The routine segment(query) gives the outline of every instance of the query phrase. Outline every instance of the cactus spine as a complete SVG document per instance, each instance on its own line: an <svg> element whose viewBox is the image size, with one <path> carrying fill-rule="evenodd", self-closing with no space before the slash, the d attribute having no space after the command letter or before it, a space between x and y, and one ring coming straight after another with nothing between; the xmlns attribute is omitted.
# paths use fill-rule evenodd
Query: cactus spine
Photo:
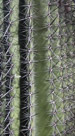
<svg viewBox="0 0 75 136"><path fill-rule="evenodd" d="M3 85L1 92L1 102L3 103L1 107L2 107L2 109L1 111L3 115L2 114L2 119L0 121L2 121L2 128L0 132L2 136L5 135L13 135L18 136L19 134L19 110L20 102L19 95L20 97L19 80L20 77L19 72L20 74L19 70L20 66L19 60L20 61L19 57L19 53L18 36L18 2L16 6L16 0L15 1L3 0L1 4L1 6L0 10L2 10L2 13L0 17L3 17L2 24L2 26L1 26L3 30L2 29L3 34L1 36L0 42L1 50L2 48L3 62L1 63L2 69L2 73L1 83L4 82ZM1 31L0 33L1 34Z"/></svg>
<svg viewBox="0 0 75 136"><path fill-rule="evenodd" d="M3 132L3 128L4 122L3 123L4 117L3 113L4 115L3 111L4 109L3 104L5 103L1 97L2 97L3 91L3 83L4 85L3 78L3 70L2 72L3 64L3 54L2 56L3 52L2 43L1 41L3 32L3 24L2 26L3 22L3 8L2 10L3 6L2 0L0 2L0 119L1 117L0 122L0 134L4 133Z"/></svg>
<svg viewBox="0 0 75 136"><path fill-rule="evenodd" d="M65 92L66 96L65 96L67 100L66 101L66 106L67 104L66 109L66 114L67 116L66 125L67 123L66 128L66 135L70 135L72 133L73 136L75 134L74 129L75 131L74 124L74 105L73 101L72 96L74 96L74 73L75 75L73 67L75 62L74 61L74 50L73 45L74 47L74 41L73 36L74 32L73 23L74 25L73 19L73 15L74 15L72 7L73 5L71 4L73 4L71 0L69 2L67 1L66 0L65 4L67 3L69 9L68 13L65 8L65 19L66 29L65 27L66 33L66 53L67 57L66 62L67 66L66 71L67 69L67 78L68 76L67 81L67 86L68 90L67 95Z"/></svg>

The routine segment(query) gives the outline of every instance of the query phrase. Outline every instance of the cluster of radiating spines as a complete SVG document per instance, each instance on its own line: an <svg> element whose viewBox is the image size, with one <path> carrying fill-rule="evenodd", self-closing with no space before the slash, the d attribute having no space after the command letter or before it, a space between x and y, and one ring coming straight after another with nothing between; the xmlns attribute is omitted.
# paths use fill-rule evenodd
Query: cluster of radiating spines
<svg viewBox="0 0 75 136"><path fill-rule="evenodd" d="M71 0L69 4L70 10L68 13L65 9L65 22L66 28L65 26L66 39L65 43L67 44L65 44L66 48L66 71L65 75L66 75L65 83L67 83L66 87L65 98L65 105L66 105L65 107L67 116L66 123L67 124L66 127L67 125L66 130L66 135L70 135L70 134L74 135L75 131L74 133L75 130L74 123L75 118L74 120L75 117L74 112L75 109L73 95L74 97L74 77L75 73L74 68L75 63L74 60L74 43L75 45L74 40L74 32L75 34L74 29L75 26L73 20L74 22L74 17L73 19L74 13L74 7L72 2Z"/></svg>
<svg viewBox="0 0 75 136"><path fill-rule="evenodd" d="M32 123L30 121L30 95L31 91L30 93L31 88L30 79L31 75L30 66L32 62L30 62L30 56L31 52L32 48L31 50L31 45L30 43L32 42L31 33L32 29L31 31L32 27L31 29L31 2L27 1L23 2L25 1L21 2L20 3L20 11L19 16L20 20L19 25L19 36L20 52L20 63L21 63L20 67L21 65L20 69L21 67L20 72L21 76L20 85L21 92L20 97L21 106L20 107L20 134L22 135L26 135L28 136L29 134L29 132L31 128L30 129L30 124L28 123Z"/></svg>
<svg viewBox="0 0 75 136"><path fill-rule="evenodd" d="M60 33L60 24L59 11L58 2L54 1L50 1L48 4L48 12L49 12L48 16L50 20L49 21L50 26L48 26L49 32L48 41L49 39L49 45L48 49L49 47L50 68L49 66L50 72L49 82L50 84L50 105L52 105L52 108L50 112L50 117L51 115L52 119L50 123L50 125L52 129L52 136L57 135L59 136L63 134L64 126L64 122L63 124L64 119L64 115L63 108L64 107L63 102L62 80L62 63L63 63L61 59L61 53L60 36L61 36Z"/></svg>
<svg viewBox="0 0 75 136"><path fill-rule="evenodd" d="M1 25L2 27L2 18L3 20L2 15L2 9L1 4L2 6L2 1L0 1L0 21L1 19L0 24L0 119L2 117L1 106L2 106L1 95L1 87L2 81L1 83L2 77L2 53L3 55L1 45L1 40L2 34L1 36L2 29ZM0 122L0 132L2 127L1 119Z"/></svg>
<svg viewBox="0 0 75 136"><path fill-rule="evenodd" d="M21 112L21 125L20 123L21 127L21 133L22 135L26 134L27 136L29 135L33 135L31 134L35 132L32 132L34 128L33 127L34 123L33 122L33 117L35 116L34 113L35 115L34 109L35 105L34 98L34 78L33 63L34 65L33 58L33 23L32 25L33 21L32 22L33 18L32 9L34 8L34 4L33 6L32 1L26 1L24 8L25 12L25 20L24 21L25 28L23 29L26 29L22 31L22 37L23 39L23 34L25 30L25 34L26 34L24 46L22 45L20 49L21 51L21 74L22 76L20 81L22 86L21 95L21 110L20 108ZM23 12L20 13L23 13L24 14Z"/></svg>
<svg viewBox="0 0 75 136"><path fill-rule="evenodd" d="M34 24L35 20L39 21L38 23L37 21L38 25L40 22L38 19L41 19L39 18L38 18L36 14L35 15L33 11L37 11L38 12L38 9L37 9L38 5L41 5L39 4L37 5L36 6L36 2L34 2L28 1L26 5L25 4L25 8L27 8L26 13L26 17L25 15L26 21L27 24L28 21L28 24L29 25L25 24L27 29L26 29L28 34L26 38L26 42L25 49L26 50L20 49L24 51L21 51L26 55L22 57L24 58L23 62L25 65L26 66L21 68L23 69L21 69L24 75L24 80L26 77L26 81L23 82L26 83L22 86L24 86L24 98L23 96L21 97L26 99L23 99L22 104L22 108L26 110L25 111L22 118L22 122L23 122L23 120L25 119L26 122L25 123L27 122L27 124L23 126L22 125L21 132L22 134L26 134L24 133L31 135L35 135L35 128L38 126L35 126L35 122L36 122L35 120L40 111L39 110L37 114L35 111L35 107L39 106L37 102L35 102L35 97L37 97L38 91L38 89L40 85L42 81L38 84L38 88L37 87L35 93L34 90L34 85L38 83L36 83L34 83L34 75L35 77L37 72L36 69L34 70L35 65L39 66L38 65L38 63L44 61L44 57L42 60L39 60L39 58L34 60L34 56L37 56L38 53L40 55L41 52L43 52L43 50L36 50L36 46L37 42L35 40L35 36L36 34L38 40L38 36L39 36L41 40L42 36L39 31L43 29L44 28L39 28L38 29L37 24ZM35 80L37 80L39 78L40 78L41 71L39 71ZM34 27L33 29L33 24L34 25L37 25L35 26ZM28 86L26 87L26 89L24 85ZM37 30L38 31L38 35L37 34ZM35 43L33 42L34 40L35 42ZM41 44L40 41L39 44ZM23 119L23 116L25 118ZM27 131L28 133L25 132ZM36 82L38 81L35 81ZM38 116L39 118L39 115Z"/></svg>
<svg viewBox="0 0 75 136"><path fill-rule="evenodd" d="M74 58L70 55L68 54L72 53L73 55L73 37L74 29L72 29L73 25L72 24L71 15L73 16L73 12L71 8L70 10L70 11L65 10L65 6L62 2L61 5L61 6L56 5L54 1L50 2L49 6L50 8L50 19L52 22L50 29L51 30L53 30L49 36L50 38L50 47L49 47L51 54L51 66L50 81L51 90L52 90L50 94L52 97L51 103L53 106L52 112L53 116L52 123L52 127L54 128L53 135L68 135L72 134L73 136L75 128L74 127L74 120L75 116L73 112L74 112L75 107L74 106L74 99L72 98L74 94L74 77L73 77L75 73L73 68L74 66ZM71 3L69 6L70 9L72 5Z"/></svg>
<svg viewBox="0 0 75 136"><path fill-rule="evenodd" d="M11 60L12 57L9 51L10 49L10 31L9 33L10 27L10 22L9 18L10 14L10 7L9 9L10 2L6 0L7 1L1 1L0 6L1 6L0 9L1 13L0 14L0 31L1 29L0 34L0 41L1 57L1 67L0 71L1 69L0 73L1 71L0 75L1 73L0 78L0 89L1 87L0 94L1 105L0 110L1 114L2 114L0 119L0 123L2 126L0 131L0 135L8 135L9 133L10 127L9 129L10 125L10 121L11 123L10 116L10 112L11 110L10 105L12 97L11 99L10 97L10 93L12 89L11 83L12 79L11 70L12 69Z"/></svg>
<svg viewBox="0 0 75 136"><path fill-rule="evenodd" d="M36 10L38 11L35 4L32 5L32 3L28 1L26 5L25 4L26 13L25 20L26 32L27 30L26 44L24 50L22 48L21 50L23 54L22 59L24 60L20 63L24 63L24 67L22 67L21 72L23 72L23 76L22 79L24 76L23 88L22 99L23 97L22 104L22 109L23 117L21 117L22 123L24 120L24 124L22 124L21 132L24 136L24 133L31 135L34 135L35 127L33 124L35 123L34 117L36 120L38 115L39 118L40 114L40 111L37 113L34 112L35 107L39 106L37 102L35 104L34 102L35 98L33 98L38 96L38 89L36 96L34 91L36 87L34 89L34 85L36 85L36 83L34 83L34 79L38 80L38 76L40 79L40 75L41 71L37 74L37 71L33 69L33 66L37 65L38 67L38 63L44 61L44 59L42 60L34 60L35 56L39 54L45 50L48 54L48 58L44 58L49 62L49 64L46 70L49 70L49 77L48 82L50 86L49 89L50 98L48 97L51 107L50 111L47 111L49 114L51 118L50 122L46 125L50 125L52 129L52 135L60 135L67 135L74 132L74 120L73 122L74 116L74 99L72 99L72 98L74 94L73 92L74 84L73 74L74 70L72 72L72 69L74 65L74 60L72 63L72 57L70 58L68 54L71 48L72 51L74 49L71 46L73 43L71 36L71 34L69 38L68 36L67 31L68 31L72 33L73 35L73 30L71 29L74 26L70 25L72 24L65 15L67 15L72 12L67 9L66 8L64 3L59 4L58 2L54 1L49 1L48 6L48 12L47 16L43 16L48 19L48 25L46 22L46 26L43 26L37 30L37 26L37 25L33 27L35 20L39 21L37 15L33 13L32 15L32 12L33 6L36 12ZM34 35L40 36L41 39L40 31L41 30L48 27L48 31L46 39L47 39L48 43L48 51L46 47L45 49L41 51L36 50L36 44L32 41L35 41L35 37ZM66 25L66 20L68 20L68 24L67 24ZM72 27L67 30L68 26ZM72 41L68 41L68 38L71 40ZM39 34L37 34L37 31L39 31ZM42 82L41 80L40 85ZM41 42L40 45L41 47ZM34 46L34 51L33 49Z"/></svg>
<svg viewBox="0 0 75 136"><path fill-rule="evenodd" d="M10 7L11 11L10 18L11 23L10 30L10 42L12 45L10 49L10 54L13 54L12 59L12 63L13 67L11 71L11 75L13 75L12 86L12 91L10 92L11 98L13 98L11 102L10 106L12 109L11 113L10 114L11 123L10 126L10 135L13 136L18 136L20 131L19 126L20 128L20 54L19 39L18 33L19 21L19 1L15 0L11 0L13 1L10 1Z"/></svg>
<svg viewBox="0 0 75 136"><path fill-rule="evenodd" d="M0 36L0 40L1 58L1 69L0 84L1 89L0 93L1 93L0 97L1 105L0 109L1 113L0 124L2 125L1 127L0 134L1 136L6 135L17 135L19 127L18 128L18 123L16 124L15 129L14 127L15 123L15 121L19 122L17 117L19 113L18 112L19 112L17 107L18 107L16 103L18 103L18 93L20 93L16 90L18 90L18 78L17 71L19 71L18 68L18 61L19 57L16 57L16 55L19 56L17 50L18 40L14 40L17 39L16 34L17 32L14 30L18 27L14 28L13 26L16 26L16 22L18 21L14 13L14 8L16 1L13 2L13 1L6 0L6 1L3 0L1 6L0 10L2 14L0 14L0 18L3 18L0 20L1 26ZM17 60L15 64L15 62L16 58ZM14 21L14 17L15 19L16 21ZM13 112L16 111L15 113ZM15 52L16 50L16 54ZM15 70L16 68L17 70ZM13 131L13 127L14 129ZM17 12L16 13L17 15ZM16 99L16 102L15 101ZM17 113L17 116L16 114Z"/></svg>

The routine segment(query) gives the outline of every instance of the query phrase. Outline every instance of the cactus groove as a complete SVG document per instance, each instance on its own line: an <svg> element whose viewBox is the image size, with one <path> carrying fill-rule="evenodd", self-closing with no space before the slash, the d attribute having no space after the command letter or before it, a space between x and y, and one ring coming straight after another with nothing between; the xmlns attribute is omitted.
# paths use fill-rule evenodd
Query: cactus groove
<svg viewBox="0 0 75 136"><path fill-rule="evenodd" d="M5 113L4 118L5 116L4 123L4 127L3 134L9 135L10 120L10 98L11 84L11 56L9 51L10 43L9 38L10 40L9 34L10 36L10 2L8 2L8 0L5 1L3 0L3 11L4 15L3 26L3 35L2 39L3 53L5 54L4 57L4 65L5 63L4 68L4 74L5 72L4 76L4 80L6 80L5 84L5 88L4 93L5 93L3 97L4 100L5 98Z"/></svg>
<svg viewBox="0 0 75 136"><path fill-rule="evenodd" d="M28 49L27 45L28 43L28 31L29 27L28 29L29 26L27 14L28 9L27 2L24 0L19 0L19 37L20 53L20 76L21 74L20 83L20 131L21 129L20 134L22 136L24 136L24 134L27 136L28 136L29 132L28 128L29 120L30 109L29 104L29 75L27 67L28 63L27 59Z"/></svg>

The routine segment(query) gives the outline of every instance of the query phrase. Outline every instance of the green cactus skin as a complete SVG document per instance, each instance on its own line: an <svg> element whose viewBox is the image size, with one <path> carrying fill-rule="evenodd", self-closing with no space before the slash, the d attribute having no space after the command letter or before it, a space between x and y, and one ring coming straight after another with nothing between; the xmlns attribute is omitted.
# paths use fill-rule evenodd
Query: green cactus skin
<svg viewBox="0 0 75 136"><path fill-rule="evenodd" d="M48 36L47 32L48 28L46 27L45 29L45 25L47 25L47 21L45 20L48 18L44 16L46 15L47 17L47 14L46 14L48 10L48 5L47 1L43 3L39 1L33 1L28 0L27 3L28 8L27 15L29 23L29 29L28 42L28 46L27 46L29 51L28 52L28 58L27 56L29 75L29 84L30 82L29 97L30 115L30 119L28 128L29 132L29 136L40 136L50 135L49 117L49 104L48 100L49 86L49 81L45 81L48 80L49 80L49 73L47 72L47 68L48 62L49 62L47 57L48 43L47 36ZM44 6L45 10L41 9L42 6ZM42 97L43 99L40 98ZM46 46L47 44L47 48Z"/></svg>
<svg viewBox="0 0 75 136"><path fill-rule="evenodd" d="M33 46L33 19L32 21L33 17L32 11L33 5L32 0L28 0L26 1L27 7L27 16L26 17L29 23L28 24L28 28L29 26L28 31L27 46L26 46L28 50L27 59L28 65L27 66L28 72L29 78L28 76L29 82L29 87L30 85L29 94L28 100L29 104L29 114L28 112L29 118L29 122L27 130L29 131L28 134L29 132L29 136L33 136L31 135L35 136L35 130L34 132L35 128L35 115L36 117L35 112L35 104L36 106L35 99L35 95L34 80L34 61Z"/></svg>
<svg viewBox="0 0 75 136"><path fill-rule="evenodd" d="M10 77L10 72L9 68L11 68L9 65L11 59L9 59L9 50L8 53L6 53L9 47L8 42L9 44L8 39L9 41L8 33L9 35L9 29L7 29L9 25L9 20L8 22L9 17L8 13L9 13L9 1L6 7L5 7L5 3L6 5L7 1L4 2L3 0L1 6L2 13L0 17L1 17L1 29L2 29L0 34L2 34L0 40L0 44L2 51L2 55L1 53L2 57L1 67L2 65L1 69L2 67L1 76L1 85L2 83L1 88L1 101L2 105L1 108L2 108L1 112L2 116L1 118L2 122L1 123L2 127L2 131L0 131L1 135L4 135L6 132L6 134L8 133L7 130L8 132L9 120L8 122L9 118L9 113L8 115L9 111L9 104L8 104L10 100L9 98L9 94L10 86L9 88L10 83L8 82L10 82L10 78L9 75ZM8 9L5 8L7 8L8 6Z"/></svg>
<svg viewBox="0 0 75 136"><path fill-rule="evenodd" d="M66 92L67 88L66 90L67 86L67 75L66 77L67 73L67 64L66 66L67 61L66 48L66 38L67 40L65 29L66 31L65 16L65 10L64 3L61 2L61 6L59 8L59 25L60 29L59 27L60 32L59 30L60 42L60 58L61 64L60 68L61 74L60 80L61 86L62 99L63 107L61 111L61 119L62 117L61 124L62 122L60 131L61 135L65 135L64 136L66 135L66 129L65 125L66 127L67 112L66 113L67 104L66 106L67 101L65 100L66 98Z"/></svg>
<svg viewBox="0 0 75 136"><path fill-rule="evenodd" d="M61 60L61 69L62 73L61 77L62 81L61 79L62 86L63 100L63 110L61 115L61 117L63 113L64 117L63 119L64 119L62 123L63 125L62 126L63 134L61 134L65 136L67 132L66 133L67 127L66 123L67 125L68 114L68 108L67 110L68 106L67 108L68 103L67 98L67 92L68 94L67 90L68 91L67 87L68 89L68 86L67 73L68 75L67 70L67 60L68 62L67 55L67 45L66 47L67 43L66 26L67 28L65 21L65 8L64 3L61 3L61 5L59 9L59 14L60 18L59 16L60 20L60 38L61 36L60 41L60 45L61 49L60 47L61 54L61 58L60 56Z"/></svg>
<svg viewBox="0 0 75 136"><path fill-rule="evenodd" d="M66 127L66 129L67 133L66 136L75 135L74 119L75 118L74 115L74 110L75 110L74 106L75 108L74 103L74 99L72 98L74 95L74 81L75 81L74 77L75 73L75 69L73 68L75 63L74 56L74 36L73 38L74 33L74 29L73 26L74 22L73 18L74 20L73 15L74 15L72 7L73 6L73 2L70 0L68 4L68 1L66 1L69 6L70 11L66 13L66 9L65 12L65 22L66 26L65 30L66 34L66 42L67 40L66 45L66 53L67 57L66 61L67 69L66 67L67 71L67 77L66 81L67 79L67 84L68 92L66 92L66 98L68 98L68 99L65 103L65 104L68 109L66 109L67 118L66 125L67 123ZM69 108L69 112L68 110Z"/></svg>
<svg viewBox="0 0 75 136"><path fill-rule="evenodd" d="M2 81L0 82L4 82L3 87L3 93L1 89L1 98L2 106L1 113L2 115L0 121L2 125L2 128L0 132L2 136L6 134L6 136L10 135L17 136L19 135L19 119L20 121L19 114L20 110L19 105L20 107L20 101L19 97L20 93L19 84L19 77L20 79L19 71L20 65L19 63L20 59L19 52L18 35L18 2L16 6L16 2L18 1L13 1L5 0L7 1L2 0L4 1L0 1L1 6L0 11L2 10L2 15L1 13L0 17L4 16L0 22L0 23L4 24L0 27L4 29L2 29L2 36L0 31L1 38L0 45L2 47L3 51L3 61L1 65L3 69L2 70L2 76L3 74ZM13 59L12 56L12 54L13 55ZM12 77L13 78L13 82L12 79ZM12 67L13 65L13 69ZM12 58L12 61L11 59ZM14 79L13 77L14 76Z"/></svg>
<svg viewBox="0 0 75 136"><path fill-rule="evenodd" d="M31 0L33 1L27 1L29 10L28 9L29 25L29 35L28 40L29 38L28 45L29 50L28 55L29 68L30 74L29 72L30 78L30 83L31 89L29 90L30 92L30 101L29 99L30 107L30 114L29 131L30 131L29 135L31 136L35 136L56 135L61 136L66 135L67 131L66 122L65 122L68 118L69 111L68 113L64 110L68 110L67 108L68 103L67 99L66 92L65 92L68 86L68 80L66 76L65 78L65 73L67 76L67 70L66 66L67 62L66 53L65 43L67 39L66 35L64 38L64 34L66 34L65 30L65 23L64 19L65 13L61 13L64 12L64 6L58 8L58 2L54 1L50 1L50 3L47 2L49 1L35 1Z"/></svg>
<svg viewBox="0 0 75 136"><path fill-rule="evenodd" d="M50 87L49 78L49 71L48 67L49 59L47 55L48 49L48 41L49 43L47 36L48 38L48 26L47 28L48 20L48 15L47 17L48 11L48 0L44 1L37 0L33 0L32 3L32 18L33 24L32 22L33 28L33 40L32 47L33 45L33 50L34 58L33 56L34 76L34 97L30 99L32 100L31 105L35 106L34 109L34 113L31 109L31 113L33 114L32 118L31 129L32 130L30 134L30 136L50 136L51 128L49 121L51 120L50 114L50 110L52 106L49 103L48 97L49 95L49 85Z"/></svg>
<svg viewBox="0 0 75 136"><path fill-rule="evenodd" d="M50 90L51 94L50 98L50 102L52 102L52 110L51 110L53 114L52 115L52 121L49 123L52 124L52 134L50 135L59 135L57 136L63 135L64 125L63 123L64 119L64 115L63 110L64 106L63 101L63 84L62 79L61 77L63 76L62 69L62 64L63 62L61 58L61 47L60 40L61 40L60 36L61 36L60 34L62 21L60 21L61 19L59 12L59 8L61 11L61 7L59 7L58 2L59 1L51 0L50 0L49 7L50 15L49 19L50 17L50 48L49 46L50 50L51 58L50 64L51 62L50 67L51 70L50 75ZM63 14L62 15L63 17Z"/></svg>
<svg viewBox="0 0 75 136"><path fill-rule="evenodd" d="M18 13L19 14L18 8L19 10L19 1L15 0L13 0L12 2L11 0L10 6L12 10L10 18L11 22L10 32L11 36L11 43L12 45L10 51L13 56L12 59L13 66L12 70L12 74L14 77L12 83L12 87L13 89L11 93L11 97L13 97L11 104L12 110L10 114L11 122L11 123L10 127L11 131L10 135L13 136L18 136L19 134L20 120L19 115L20 117L20 87L19 83L20 77L20 55L19 51L18 36L18 28L19 22L18 15L19 17Z"/></svg>
<svg viewBox="0 0 75 136"><path fill-rule="evenodd" d="M72 61L73 59L72 71L73 77L72 75L73 83L73 101L75 100L75 66L74 68L75 62L75 47L74 49L75 43L75 25L74 25L72 25L73 35L73 57ZM73 24L74 24L75 20L75 3L72 3L73 7L72 10L74 11L73 14L72 18ZM74 120L74 125L73 126L75 131L75 108L73 108L74 118L73 122ZM75 103L73 102L73 103L75 107ZM75 132L74 130L74 134L75 136Z"/></svg>

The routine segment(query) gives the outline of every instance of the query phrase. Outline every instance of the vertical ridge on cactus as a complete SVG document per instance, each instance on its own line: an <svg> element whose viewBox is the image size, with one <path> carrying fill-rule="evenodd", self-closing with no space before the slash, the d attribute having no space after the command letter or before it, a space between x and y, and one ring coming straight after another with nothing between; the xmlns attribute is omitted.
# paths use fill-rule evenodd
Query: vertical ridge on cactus
<svg viewBox="0 0 75 136"><path fill-rule="evenodd" d="M60 25L60 34L59 32L60 40L60 53L61 67L60 65L61 74L60 81L62 85L61 87L61 91L63 95L62 99L63 101L62 100L63 104L63 107L61 117L63 113L63 118L64 116L63 120L62 125L63 123L62 127L63 131L61 134L65 136L66 130L65 125L66 127L66 112L67 114L66 109L67 107L66 106L65 97L67 85L67 77L65 76L67 73L66 74L67 70L67 65L66 64L67 60L66 57L67 59L66 54L66 32L65 31L66 27L64 19L65 21L65 11L64 13L65 9L64 11L65 7L64 9L64 3L61 3L61 7L60 5L59 10Z"/></svg>
<svg viewBox="0 0 75 136"><path fill-rule="evenodd" d="M73 35L72 33L73 37L73 44L72 49L73 47L72 56L72 62L73 60L72 69L72 73L73 87L73 92L72 96L73 108L72 109L74 117L73 118L73 126L74 136L75 134L75 105L74 107L75 103L74 104L75 96L75 47L74 49L75 43L75 3L72 3L72 29Z"/></svg>
<svg viewBox="0 0 75 136"><path fill-rule="evenodd" d="M4 127L3 134L7 136L8 135L9 135L10 120L9 122L10 118L10 102L9 104L10 100L10 96L11 84L11 56L9 50L10 44L9 40L10 38L9 34L10 36L10 18L9 20L10 16L10 2L7 0L5 1L3 0L3 12L4 16L3 23L3 33L2 42L3 50L4 56L3 54L4 58L4 68L3 66L4 70L4 80L6 80L5 85L5 89L3 93L5 93L3 97L2 95L3 99L5 99L5 108L4 123ZM4 108L4 105L3 106Z"/></svg>
<svg viewBox="0 0 75 136"><path fill-rule="evenodd" d="M52 117L49 116L49 111L50 111L52 106L49 103L49 85L50 87L49 78L49 70L48 66L49 60L47 53L48 53L48 49L49 39L47 38L49 34L48 31L48 26L47 28L48 22L48 0L44 1L36 0L36 1L34 0L33 3L33 7L32 11L33 15L33 45L34 61L34 82L35 96L35 103L32 105L35 106L35 115L33 114L35 117L35 125L33 130L32 128L32 135L41 136L49 136L51 131L50 121ZM33 131L35 131L34 135L33 132Z"/></svg>
<svg viewBox="0 0 75 136"><path fill-rule="evenodd" d="M0 42L1 47L3 51L2 57L3 55L3 61L1 65L2 67L2 77L1 82L4 82L3 87L1 91L2 95L1 93L2 111L1 109L2 115L2 127L1 134L2 136L4 135L8 136L9 135L13 135L17 136L19 132L19 120L18 122L19 116L19 100L20 102L19 95L19 77L20 79L19 72L19 55L18 36L18 18L18 14L16 11L16 16L15 14L15 10L18 11L18 4L16 9L16 6L14 10L14 6L15 2L7 0L3 0L2 2L3 6L0 8L2 8L3 18L1 26L3 29L2 36ZM17 28L17 32L16 33L15 28ZM12 56L13 53L13 58ZM15 16L15 20L14 19ZM13 77L14 75L14 79ZM15 125L16 123L16 127Z"/></svg>
<svg viewBox="0 0 75 136"><path fill-rule="evenodd" d="M19 135L20 119L20 84L19 86L20 80L20 53L19 49L20 49L19 45L18 34L19 18L19 1L15 0L11 0L13 1L10 1L11 14L10 19L10 37L11 45L12 45L10 49L10 51L12 55L12 59L13 67L11 73L13 77L12 84L12 92L10 94L12 98L11 105L10 103L11 107L11 111L10 116L11 121L10 130L10 135L13 136L17 136Z"/></svg>
<svg viewBox="0 0 75 136"><path fill-rule="evenodd" d="M74 79L73 77L75 73L74 74L74 70L73 67L75 63L74 60L74 50L73 45L74 47L73 35L74 31L73 24L73 14L72 3L73 5L72 1L69 1L69 5L67 1L67 3L70 8L69 12L66 13L66 9L65 12L65 18L66 30L65 28L66 32L66 40L67 42L66 46L67 62L66 61L67 67L67 76L70 78L67 78L67 87L69 88L68 93L67 95L66 93L67 103L66 102L68 110L67 108L66 110L67 116L66 125L67 123L66 128L67 128L66 131L66 135L70 135L70 134L74 135L75 134L74 119L75 118L74 115L73 110L74 112L74 105L72 97L74 94L74 88L73 90L74 86Z"/></svg>
<svg viewBox="0 0 75 136"><path fill-rule="evenodd" d="M64 116L63 109L64 105L63 100L63 93L62 88L63 90L62 82L62 78L61 80L62 74L62 70L61 66L62 68L61 52L61 46L60 42L61 38L60 36L61 36L60 34L61 24L64 22L60 21L61 17L60 19L59 8L61 11L61 13L63 13L61 9L58 4L58 1L52 0L51 2L50 0L49 7L50 15L49 13L50 23L50 34L49 39L50 37L50 43L49 47L51 56L50 65L50 70L51 68L50 75L50 103L52 106L52 108L50 112L51 112L52 120L50 123L52 127L52 136L56 135L57 136L63 135L64 125L63 120L64 122ZM63 17L63 14L62 15Z"/></svg>
<svg viewBox="0 0 75 136"><path fill-rule="evenodd" d="M33 14L32 11L33 5L32 0L30 0L26 1L27 12L25 13L27 13L26 16L28 24L27 30L28 34L26 47L27 49L27 55L26 60L28 73L27 71L28 74L26 75L28 75L27 80L28 78L28 83L29 87L28 92L28 99L27 97L28 103L28 109L29 111L27 115L28 121L28 125L27 129L28 133L29 136L34 135L35 131L34 130L35 124L35 120L34 118L35 114L34 110L35 106L34 97L35 96L34 92L35 94L34 89L34 68L33 64L34 66L33 57L34 57L33 52L33 20L32 22L33 18Z"/></svg>
<svg viewBox="0 0 75 136"><path fill-rule="evenodd" d="M10 96L9 94L11 85L10 84L10 76L11 62L10 64L11 60L11 59L9 51L8 52L9 46L9 1L7 4L7 1L2 1L2 5L1 10L2 8L2 15L1 13L2 17L2 21L1 24L2 22L1 26L2 32L1 31L2 35L0 40L0 44L2 51L2 60L1 64L2 68L1 83L2 84L1 87L1 99L2 107L1 105L2 111L1 109L2 115L1 120L3 120L1 124L2 124L2 129L1 133L0 131L1 135L6 135L4 134L8 135L9 131L9 124L10 126L9 119L9 111L10 113L9 108Z"/></svg>

